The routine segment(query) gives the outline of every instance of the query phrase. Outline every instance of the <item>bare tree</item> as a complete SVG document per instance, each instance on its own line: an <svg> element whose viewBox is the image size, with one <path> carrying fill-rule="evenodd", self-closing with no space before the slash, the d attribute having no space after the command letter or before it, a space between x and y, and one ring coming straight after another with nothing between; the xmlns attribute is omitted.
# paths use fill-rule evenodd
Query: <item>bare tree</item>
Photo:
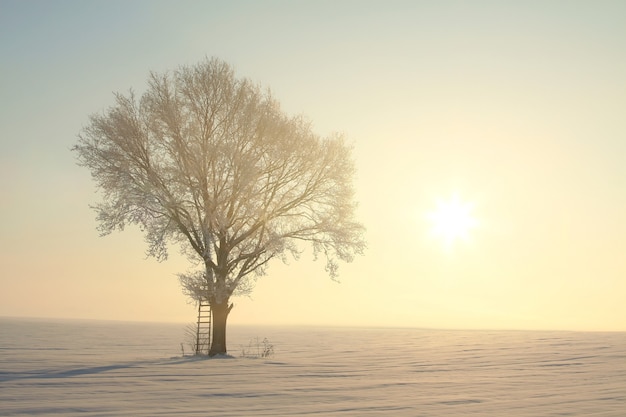
<svg viewBox="0 0 626 417"><path fill-rule="evenodd" d="M149 256L166 260L168 243L176 243L201 270L180 276L186 293L197 299L203 297L209 300L213 313L213 335L210 355L226 353L226 320L232 308L231 296L250 291L257 277L265 274L268 262L274 258L298 257L302 249L298 242L310 242L315 256L322 255L326 260L326 269L332 278L336 277L338 260L349 262L364 250L363 227L353 219L354 208L352 182L354 170L350 149L339 134L324 139L313 133L309 123L302 118L285 116L271 94L245 79L235 78L233 69L223 61L214 58L164 74L151 73L145 93L138 99L132 91L127 95L115 94L116 104L103 113L92 115L74 147L80 165L89 168L104 200L95 206L100 232L106 234L136 223L145 234Z"/></svg>

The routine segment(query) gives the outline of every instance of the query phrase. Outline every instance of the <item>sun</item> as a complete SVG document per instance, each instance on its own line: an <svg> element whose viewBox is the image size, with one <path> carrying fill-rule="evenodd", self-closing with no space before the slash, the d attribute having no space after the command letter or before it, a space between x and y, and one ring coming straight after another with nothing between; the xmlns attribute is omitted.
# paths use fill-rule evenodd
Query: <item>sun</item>
<svg viewBox="0 0 626 417"><path fill-rule="evenodd" d="M477 220L473 217L472 212L474 207L473 203L463 202L457 195L453 195L449 200L438 200L436 209L428 214L428 219L431 223L432 228L431 231L433 236L441 241L446 249L451 249L457 241L468 241L470 237L470 231L477 226Z"/></svg>

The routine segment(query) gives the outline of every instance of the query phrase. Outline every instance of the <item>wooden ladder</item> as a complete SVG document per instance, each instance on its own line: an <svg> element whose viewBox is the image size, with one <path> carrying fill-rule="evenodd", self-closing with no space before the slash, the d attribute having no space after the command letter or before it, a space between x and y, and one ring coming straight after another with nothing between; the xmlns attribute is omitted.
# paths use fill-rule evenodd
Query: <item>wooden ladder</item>
<svg viewBox="0 0 626 417"><path fill-rule="evenodd" d="M211 337L211 331L212 319L211 308L208 300L201 299L198 303L198 315L196 337L196 355L208 355L209 353Z"/></svg>

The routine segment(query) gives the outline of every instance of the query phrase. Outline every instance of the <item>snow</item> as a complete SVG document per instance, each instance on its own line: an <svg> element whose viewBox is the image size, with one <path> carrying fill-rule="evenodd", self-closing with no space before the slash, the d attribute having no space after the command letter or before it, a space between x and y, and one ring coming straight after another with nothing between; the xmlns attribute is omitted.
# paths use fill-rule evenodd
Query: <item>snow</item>
<svg viewBox="0 0 626 417"><path fill-rule="evenodd" d="M204 359L181 356L180 343L184 341L184 325L124 323L85 321L44 321L0 318L0 416L170 416L285 416L308 415L339 416L626 416L626 333L549 332L269 327L230 327L228 337L230 358ZM274 345L275 355L268 359L240 357L240 350L257 337L266 338Z"/></svg>

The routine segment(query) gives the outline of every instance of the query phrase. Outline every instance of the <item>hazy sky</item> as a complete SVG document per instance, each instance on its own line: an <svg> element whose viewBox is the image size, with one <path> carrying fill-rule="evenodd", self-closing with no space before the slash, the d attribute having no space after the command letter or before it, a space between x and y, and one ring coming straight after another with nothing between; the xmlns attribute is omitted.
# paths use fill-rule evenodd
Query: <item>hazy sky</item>
<svg viewBox="0 0 626 417"><path fill-rule="evenodd" d="M145 243L136 228L101 238L96 230L95 213L88 207L100 199L86 169L77 166L70 149L89 116L113 104L113 92L143 91L149 70L165 71L215 55L233 65L237 73L271 88L287 113L307 115L318 133L343 132L356 148L358 217L368 229L366 255L340 267L340 284L326 277L323 262L312 262L310 252L286 266L276 260L249 298L236 298L229 324L316 324L477 328L626 330L626 2L622 1L148 1L0 1L0 316L27 316L192 322L195 312L181 292L175 273L188 271L190 265L174 248L164 264L145 258ZM471 209L477 224L467 238L447 249L432 236L427 214L454 195Z"/></svg>

